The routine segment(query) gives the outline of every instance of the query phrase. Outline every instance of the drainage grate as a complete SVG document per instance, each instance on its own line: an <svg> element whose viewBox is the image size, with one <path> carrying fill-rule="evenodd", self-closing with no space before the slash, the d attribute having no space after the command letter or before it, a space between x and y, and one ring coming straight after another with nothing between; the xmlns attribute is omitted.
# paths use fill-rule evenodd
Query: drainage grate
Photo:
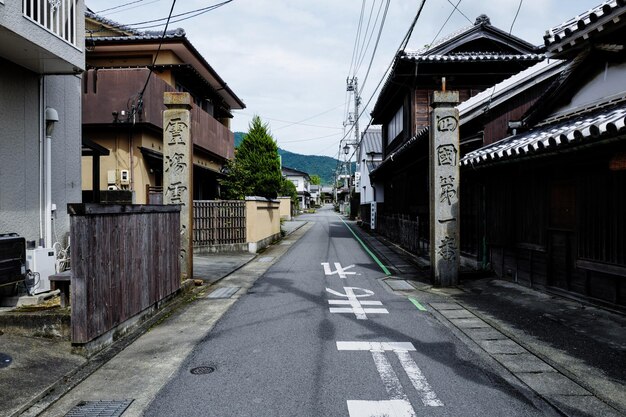
<svg viewBox="0 0 626 417"><path fill-rule="evenodd" d="M392 279L388 279L384 281L392 290L396 291L411 290L415 290L415 287L405 280Z"/></svg>
<svg viewBox="0 0 626 417"><path fill-rule="evenodd" d="M199 366L201 367L192 368L190 371L191 374L198 375L202 375L209 374L215 371L215 368L210 366Z"/></svg>
<svg viewBox="0 0 626 417"><path fill-rule="evenodd" d="M240 288L241 287L220 287L222 288L218 288L210 293L207 297L208 298L216 299L219 298L229 298L233 296Z"/></svg>
<svg viewBox="0 0 626 417"><path fill-rule="evenodd" d="M6 354L2 353L0 353L0 368L5 368L11 365L12 361L13 361L12 357Z"/></svg>
<svg viewBox="0 0 626 417"><path fill-rule="evenodd" d="M67 417L119 417L123 414L133 401L131 398L130 400L112 401L108 400L90 401L82 401L79 403L64 416Z"/></svg>

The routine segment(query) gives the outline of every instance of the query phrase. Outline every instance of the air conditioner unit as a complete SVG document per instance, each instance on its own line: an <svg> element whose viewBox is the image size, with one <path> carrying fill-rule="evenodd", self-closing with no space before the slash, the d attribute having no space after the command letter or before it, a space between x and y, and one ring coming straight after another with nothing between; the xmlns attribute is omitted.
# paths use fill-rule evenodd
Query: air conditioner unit
<svg viewBox="0 0 626 417"><path fill-rule="evenodd" d="M129 185L130 183L130 174L129 170L120 170L120 184L123 185Z"/></svg>
<svg viewBox="0 0 626 417"><path fill-rule="evenodd" d="M34 279L36 284L33 288L33 293L37 294L43 292L50 291L50 285L49 276L55 274L55 263L56 257L53 249L49 248L38 248L34 249L26 249L26 267L31 271L39 274L39 277Z"/></svg>

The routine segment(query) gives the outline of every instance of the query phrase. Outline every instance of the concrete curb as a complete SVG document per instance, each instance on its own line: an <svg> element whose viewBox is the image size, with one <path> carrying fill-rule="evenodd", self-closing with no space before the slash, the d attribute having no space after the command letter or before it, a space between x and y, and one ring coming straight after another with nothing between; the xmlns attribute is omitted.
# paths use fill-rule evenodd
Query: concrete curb
<svg viewBox="0 0 626 417"><path fill-rule="evenodd" d="M464 331L464 327L460 327L451 318L447 317L431 304L430 311L436 319L447 327L475 353L480 353L481 357L488 358L488 362L492 365L505 380L521 390L523 394L536 405L536 398L540 398L564 416L577 416L581 412L568 403L574 399L579 400L578 407L586 407L585 411L600 412L602 416L619 417L623 412L610 399L598 392L572 373L541 353L480 312L467 306L449 294L442 291L431 291L427 288L421 288L417 286L418 282L408 280L416 291L432 292L449 299L451 303L458 304L460 310L464 310L503 336L491 338L495 340L475 340ZM514 372L515 366L506 364L501 355L497 356L498 349L504 352L515 348L516 344L536 359L544 363L552 370L551 374L559 374L562 378L562 384L579 393L575 396L570 393L551 393L541 386L543 382L538 381L541 372ZM374 240L395 252L399 257L408 258L417 266L421 267L415 256L394 244L369 233L359 228L354 228L360 236L365 237L370 241ZM369 247L377 256L382 255L379 248L374 245ZM462 322L464 318L458 317L456 321ZM472 323L458 323L464 326ZM465 291L460 288L454 287L459 291ZM495 346L499 341L501 346ZM388 262L392 261L385 257Z"/></svg>
<svg viewBox="0 0 626 417"><path fill-rule="evenodd" d="M208 291L217 284L254 261L258 258L258 253L247 261L238 266L218 280L206 285L194 287L193 280L189 280L188 291L183 291L172 299L161 309L152 316L109 346L88 359L84 364L69 372L45 389L38 395L34 397L8 417L35 417L41 413L86 379L119 353L139 338L151 328L166 318L183 305L194 300L198 294ZM310 222L304 222L284 237L289 236ZM269 248L285 238L281 238Z"/></svg>
<svg viewBox="0 0 626 417"><path fill-rule="evenodd" d="M73 388L83 381L112 358L136 340L153 326L165 318L184 303L192 300L195 295L201 291L204 287L193 287L193 283L187 284L189 288L186 292L181 284L181 293L174 297L161 309L152 316L109 346L88 359L84 364L69 372L31 399L18 410L7 417L30 416L36 416L46 409Z"/></svg>

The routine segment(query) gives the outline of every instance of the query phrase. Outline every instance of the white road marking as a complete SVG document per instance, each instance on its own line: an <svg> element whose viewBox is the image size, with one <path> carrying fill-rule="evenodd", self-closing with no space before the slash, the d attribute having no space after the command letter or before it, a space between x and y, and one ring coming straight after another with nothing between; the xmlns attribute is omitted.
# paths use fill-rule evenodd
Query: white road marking
<svg viewBox="0 0 626 417"><path fill-rule="evenodd" d="M389 314L388 310L384 308L363 308L364 305L375 305L382 306L381 301L360 301L359 298L368 297L375 295L373 291L356 287L344 287L345 293L341 293L326 287L326 291L336 296L347 298L347 300L329 300L329 304L334 305L350 305L350 307L330 307L329 309L331 313L350 313L355 314L356 318L362 320L367 320L367 313L374 314ZM356 292L362 292L359 294Z"/></svg>
<svg viewBox="0 0 626 417"><path fill-rule="evenodd" d="M333 275L338 274L340 278L345 279L347 278L347 275L356 275L356 272L351 271L347 271L347 270L356 266L354 264L344 267L343 268L339 262L335 262L334 265L336 269L335 271L332 271L329 263L320 263L324 268L325 275Z"/></svg>
<svg viewBox="0 0 626 417"><path fill-rule="evenodd" d="M386 389L392 400L409 401L395 372L392 368L390 363L385 356L385 352L390 351L394 352L397 356L402 367L415 389L418 393L423 404L427 406L437 407L445 405L438 398L418 366L408 352L417 350L411 342L374 342L352 341L336 341L338 351L370 351L373 357L377 370ZM354 414L354 416L367 416L380 414ZM395 416L395 414L389 414L389 416ZM353 417L353 413L349 415Z"/></svg>
<svg viewBox="0 0 626 417"><path fill-rule="evenodd" d="M417 417L411 405L408 401L398 400L376 401L361 401L349 400L347 403L349 415L351 417Z"/></svg>
<svg viewBox="0 0 626 417"><path fill-rule="evenodd" d="M429 406L442 406L444 405L437 397L419 368L415 362L410 356L408 352L396 351L396 354L402 366L414 387L419 394L420 398L424 405Z"/></svg>
<svg viewBox="0 0 626 417"><path fill-rule="evenodd" d="M393 369L391 364L386 357L384 351L373 351L372 354L378 372L382 380L386 390L392 400L398 400L409 401L395 372Z"/></svg>
<svg viewBox="0 0 626 417"><path fill-rule="evenodd" d="M336 343L338 351L395 351L393 352L401 351L405 352L410 351L414 351L416 350L412 343L408 342L377 342L355 341L337 341Z"/></svg>

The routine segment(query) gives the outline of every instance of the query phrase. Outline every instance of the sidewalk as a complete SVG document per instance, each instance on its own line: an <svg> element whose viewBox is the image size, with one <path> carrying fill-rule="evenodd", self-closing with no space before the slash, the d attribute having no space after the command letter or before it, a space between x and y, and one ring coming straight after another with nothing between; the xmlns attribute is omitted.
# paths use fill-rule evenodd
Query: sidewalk
<svg viewBox="0 0 626 417"><path fill-rule="evenodd" d="M143 325L99 354L88 360L80 355L71 354L71 342L60 338L49 338L29 337L0 332L0 416L7 417L19 416L27 409L32 408L26 415L36 415L37 410L42 411L42 406L32 406L45 398L58 398L71 389L136 341L149 327L184 304L188 297L182 294L175 301ZM245 252L194 256L194 278L199 279L210 285L231 276L254 260L256 255ZM306 224L305 220L283 222L286 238ZM0 315L12 309L2 308ZM221 299L213 302L220 305ZM206 285L200 289L207 289ZM45 400L40 403L50 402Z"/></svg>
<svg viewBox="0 0 626 417"><path fill-rule="evenodd" d="M590 305L537 291L494 277L462 280L459 286L452 288L435 288L431 286L427 262L408 253L383 238L365 231L351 222L351 227L390 270L393 278L408 280L416 289L415 294L423 300L430 300L429 310L441 321L456 332L458 336L488 355L515 377L567 416L615 416L626 415L626 316Z"/></svg>

